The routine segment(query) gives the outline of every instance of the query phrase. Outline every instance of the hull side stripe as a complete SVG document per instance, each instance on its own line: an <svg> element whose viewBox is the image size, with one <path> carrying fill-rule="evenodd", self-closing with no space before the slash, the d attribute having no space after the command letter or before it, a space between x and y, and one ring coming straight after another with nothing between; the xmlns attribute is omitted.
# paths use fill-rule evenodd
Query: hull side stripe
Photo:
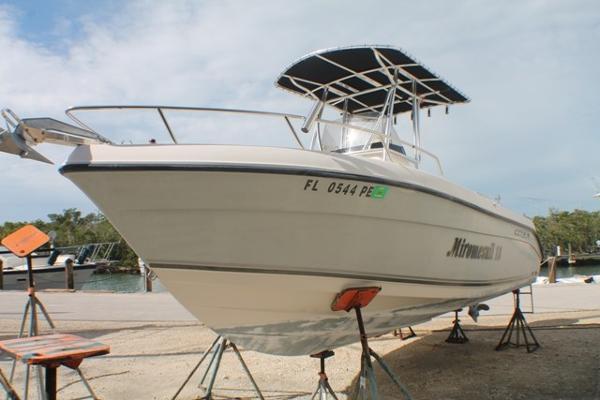
<svg viewBox="0 0 600 400"><path fill-rule="evenodd" d="M470 281L448 280L439 280L423 277L397 277L366 275L342 273L304 271L276 270L256 268L190 265L150 263L150 268L161 269L173 269L194 270L214 272L245 273L302 276L327 277L336 278L355 279L398 283L419 284L442 286L454 286L481 287L522 281L533 278L529 275L526 275L491 281Z"/></svg>

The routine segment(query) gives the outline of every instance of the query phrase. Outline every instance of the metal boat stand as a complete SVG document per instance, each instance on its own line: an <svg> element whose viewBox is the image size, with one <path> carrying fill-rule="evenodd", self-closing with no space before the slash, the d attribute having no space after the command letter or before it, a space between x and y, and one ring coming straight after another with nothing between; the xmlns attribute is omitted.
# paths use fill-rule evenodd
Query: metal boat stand
<svg viewBox="0 0 600 400"><path fill-rule="evenodd" d="M36 295L34 275L32 267L33 265L31 253L46 243L49 238L35 227L28 225L14 232L3 240L2 244L7 247L5 240L14 235L16 236L28 228L30 234L42 234L47 240L27 252L26 259L28 274L28 297L21 320L18 338L37 336L39 335L39 326L38 311L42 314L54 334L56 327L43 303ZM42 366L35 366L37 378L38 392L43 400L45 400L45 387ZM27 364L25 368L24 386L22 400L28 400L29 394L29 384L31 373L31 366ZM75 370L89 393L88 398L99 400L78 366ZM8 385L12 384L15 375L17 360L15 359L12 363L9 377L7 381ZM11 394L10 390L5 389L7 394L6 400L11 399ZM15 252L15 255L22 256L21 254Z"/></svg>
<svg viewBox="0 0 600 400"><path fill-rule="evenodd" d="M4 389L7 394L7 398L10 400L20 400L20 398L15 390L4 374L2 370L0 368L0 386Z"/></svg>
<svg viewBox="0 0 600 400"><path fill-rule="evenodd" d="M30 274L29 278L28 297L22 317L18 338L37 336L39 333L38 308L53 333L56 328L45 307L36 295L33 277L30 266L32 257L28 256L27 259L28 270ZM27 400L29 395L29 382L32 367L29 365L25 365L25 373L23 393L23 399ZM37 375L38 389L40 393L45 393L43 378L42 366L35 367ZM12 363L10 372L8 382L12 383L15 375L17 362L15 358ZM27 327L27 322L30 325Z"/></svg>
<svg viewBox="0 0 600 400"><path fill-rule="evenodd" d="M212 355L201 380L200 385L201 387L208 377L208 385L205 390L205 394L199 399L206 400L214 400L212 393L222 358L224 352L229 348L233 350L245 373L251 382L254 389L259 399L264 400L263 396L247 366L235 344L222 336L218 336L204 353L201 358L174 395L170 400L175 400L210 353L212 353Z"/></svg>
<svg viewBox="0 0 600 400"><path fill-rule="evenodd" d="M406 335L403 334L402 328L397 329L393 331L393 335L400 338L402 340L406 340L417 336L417 335L414 331L411 326L408 326L409 333Z"/></svg>
<svg viewBox="0 0 600 400"><path fill-rule="evenodd" d="M540 346L532 330L527 323L523 313L520 308L520 289L513 290L514 304L514 312L511 319L504 332L495 350L499 351L509 347L526 347L527 352L530 353L536 351ZM512 341L513 334L516 329L516 342ZM521 334L523 339L523 344L520 339Z"/></svg>
<svg viewBox="0 0 600 400"><path fill-rule="evenodd" d="M405 399L411 400L412 398L407 389L394 374L382 358L369 347L368 340L363 321L361 309L367 306L382 289L378 287L365 287L361 288L355 288L345 289L337 295L331 306L332 311L339 311L343 310L347 312L354 310L356 314L362 350L361 359L361 368L359 377L356 388L356 400L377 400L379 397L375 375L371 358L372 357L377 361L385 373L400 391Z"/></svg>
<svg viewBox="0 0 600 400"><path fill-rule="evenodd" d="M325 370L325 359L331 357L335 354L332 350L327 350L319 353L313 354L309 357L320 359L320 364L319 381L316 389L311 398L313 400L318 396L318 400L327 400L329 393L335 400L339 400L338 399L330 385Z"/></svg>
<svg viewBox="0 0 600 400"><path fill-rule="evenodd" d="M448 337L445 341L448 343L457 344L463 344L469 341L469 340L465 333L460 324L460 320L458 317L458 313L463 309L459 309L454 311L455 315L455 318L453 322L453 327Z"/></svg>

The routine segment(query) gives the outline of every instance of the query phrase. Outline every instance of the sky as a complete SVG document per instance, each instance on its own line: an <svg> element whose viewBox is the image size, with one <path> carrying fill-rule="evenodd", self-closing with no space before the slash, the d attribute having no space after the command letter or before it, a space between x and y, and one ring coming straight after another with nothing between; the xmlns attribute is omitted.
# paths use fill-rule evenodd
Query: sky
<svg viewBox="0 0 600 400"><path fill-rule="evenodd" d="M502 1L383 1L372 3L345 0L261 1L93 1L62 0L48 1L0 1L0 108L10 108L22 117L48 116L65 120L64 109L74 105L113 104L159 104L241 108L307 114L312 104L273 86L278 74L298 58L317 49L364 44L386 44L404 49L471 99L470 104L453 106L447 116L439 109L423 120L422 144L441 159L447 179L490 197L500 197L502 205L529 216L547 214L549 208L599 210L600 201L591 197L600 190L600 114L598 66L600 62L600 3L594 0ZM87 212L96 210L93 204L71 183L56 172L70 150L44 144L37 148L56 162L54 167L0 153L0 222L42 218L73 206ZM251 124L245 126L244 140L256 139L258 143L293 146L286 128L263 130ZM218 141L220 125L214 124L195 141ZM114 123L107 133L114 133L120 124ZM129 133L122 122L120 133Z"/></svg>

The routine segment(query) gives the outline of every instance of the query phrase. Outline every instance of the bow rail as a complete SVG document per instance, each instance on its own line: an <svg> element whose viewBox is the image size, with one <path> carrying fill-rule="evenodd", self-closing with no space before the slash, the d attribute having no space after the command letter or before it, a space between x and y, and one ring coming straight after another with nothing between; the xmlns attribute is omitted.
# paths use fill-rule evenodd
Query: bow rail
<svg viewBox="0 0 600 400"><path fill-rule="evenodd" d="M358 150L349 150L344 153L358 155L362 152L382 153L385 159L393 161L392 152L396 158L402 158L419 169L421 159L396 152L391 148L387 134L381 131L338 121L323 119L320 114L314 119L310 146L304 145L292 121L305 124L306 117L294 114L252 110L202 107L169 106L159 105L97 105L71 107L64 112L77 126L50 118L20 118L11 110L5 109L0 113L7 123L7 130L0 128L0 151L48 163L53 163L32 148L36 145L45 142L55 144L72 146L102 144L119 145L112 142L75 114L78 112L150 110L154 110L161 121L173 144L181 144L172 125L169 121L167 113L180 111L245 115L272 118L282 118L288 127L298 147L305 150L324 151L322 144L322 127L333 126L341 129L358 131L372 138L369 142L378 141L386 145L375 150L366 146ZM396 142L412 150L417 154L425 154L433 160L439 174L443 175L441 163L437 156L413 143L397 138Z"/></svg>

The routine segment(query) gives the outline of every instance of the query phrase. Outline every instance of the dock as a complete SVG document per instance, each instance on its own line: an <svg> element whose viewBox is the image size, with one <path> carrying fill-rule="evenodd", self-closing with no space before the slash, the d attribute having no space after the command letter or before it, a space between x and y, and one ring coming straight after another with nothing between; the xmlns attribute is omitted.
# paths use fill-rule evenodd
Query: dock
<svg viewBox="0 0 600 400"><path fill-rule="evenodd" d="M447 314L424 324L413 327L419 337L403 341L389 334L371 340L372 347L384 358L406 385L415 399L504 399L508 398L539 399L599 399L600 393L600 284L556 284L534 286L535 314L525 314L542 346L536 353L527 354L524 349L509 349L499 352L494 349L512 312L512 295L505 295L488 302L492 310L482 313L476 325L464 312L460 317L470 341L463 345L445 343L454 314ZM61 331L99 340L111 345L111 354L87 361L83 369L99 396L105 399L170 399L206 347L214 340L215 334L199 322L168 293L86 293L39 292L39 296L47 307ZM317 384L318 360L307 357L279 357L243 350L243 355L263 392L270 399L308 399ZM336 355L327 361L327 371L333 388L343 400L354 385L359 369L360 344L335 349ZM251 398L252 391L233 355L225 354L215 392L228 398ZM26 296L24 292L0 291L0 339L13 338L17 331ZM59 399L77 399L85 394L74 373L61 372L59 376ZM378 378L383 399L398 398L381 374ZM190 400L199 397L202 391L190 383L180 398ZM7 371L9 358L0 357L0 367ZM522 296L523 311L529 311L529 297Z"/></svg>

